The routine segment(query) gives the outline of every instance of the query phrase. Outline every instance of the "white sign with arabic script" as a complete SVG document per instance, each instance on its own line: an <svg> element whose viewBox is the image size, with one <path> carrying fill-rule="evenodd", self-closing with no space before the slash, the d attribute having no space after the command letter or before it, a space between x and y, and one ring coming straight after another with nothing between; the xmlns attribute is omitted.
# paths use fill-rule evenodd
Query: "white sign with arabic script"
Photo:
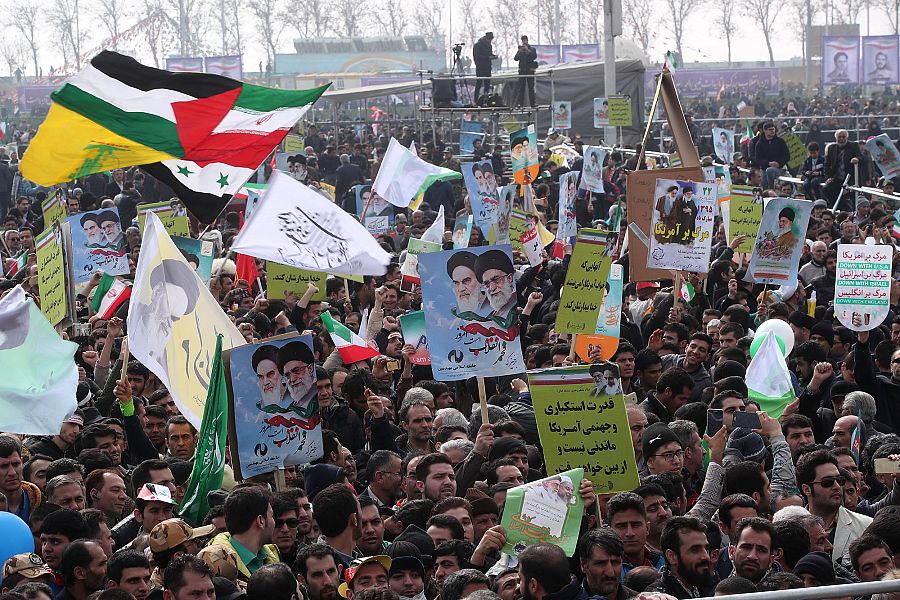
<svg viewBox="0 0 900 600"><path fill-rule="evenodd" d="M381 275L386 273L391 256L382 249L365 227L338 206L288 175L276 171L269 182L265 197L256 208L234 241L232 249L236 252L304 269L339 274Z"/></svg>

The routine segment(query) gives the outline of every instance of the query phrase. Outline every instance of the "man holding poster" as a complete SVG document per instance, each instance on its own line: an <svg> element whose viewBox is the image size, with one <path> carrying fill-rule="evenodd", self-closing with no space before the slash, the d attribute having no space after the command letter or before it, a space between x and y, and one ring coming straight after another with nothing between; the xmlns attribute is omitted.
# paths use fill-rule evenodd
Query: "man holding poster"
<svg viewBox="0 0 900 600"><path fill-rule="evenodd" d="M423 308L425 313L427 336L435 379L442 381L458 380L474 376L494 376L521 373L525 370L519 339L517 300L511 246L491 246L419 255L419 269L423 292Z"/></svg>
<svg viewBox="0 0 900 600"><path fill-rule="evenodd" d="M756 283L765 283L790 287L796 285L799 261L805 242L806 232L811 212L812 203L808 201L784 198L772 198L765 206L752 254L749 271Z"/></svg>
<svg viewBox="0 0 900 600"><path fill-rule="evenodd" d="M262 344L249 344L232 350L229 355L230 391L233 399L234 429L234 445L237 449L240 473L245 478L312 461L322 456L321 418L318 404L315 363L311 336L306 335Z"/></svg>
<svg viewBox="0 0 900 600"><path fill-rule="evenodd" d="M890 245L840 244L838 248L834 303L835 315L844 326L854 331L867 331L876 327L884 321L890 311L892 278L891 273L893 249Z"/></svg>
<svg viewBox="0 0 900 600"><path fill-rule="evenodd" d="M656 182L656 206L652 216L651 227L654 236L650 240L650 251L647 265L652 268L673 269L694 272L707 272L713 231L713 216L717 190L715 184L661 179Z"/></svg>

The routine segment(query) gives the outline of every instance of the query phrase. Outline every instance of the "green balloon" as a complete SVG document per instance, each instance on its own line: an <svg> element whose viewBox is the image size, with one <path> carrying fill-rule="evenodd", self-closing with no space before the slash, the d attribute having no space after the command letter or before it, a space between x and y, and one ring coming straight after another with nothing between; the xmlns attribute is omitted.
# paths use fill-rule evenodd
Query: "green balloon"
<svg viewBox="0 0 900 600"><path fill-rule="evenodd" d="M750 349L750 353L751 359L755 356L759 348L762 344L766 336L764 335L757 335L753 338ZM773 333L773 335L783 355L785 355L785 344L781 338Z"/></svg>

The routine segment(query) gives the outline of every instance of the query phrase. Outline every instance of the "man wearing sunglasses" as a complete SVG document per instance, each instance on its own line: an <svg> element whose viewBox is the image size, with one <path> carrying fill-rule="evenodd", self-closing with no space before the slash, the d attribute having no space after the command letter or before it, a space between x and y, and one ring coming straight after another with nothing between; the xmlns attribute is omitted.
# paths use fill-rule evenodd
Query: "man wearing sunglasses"
<svg viewBox="0 0 900 600"><path fill-rule="evenodd" d="M836 562L846 553L851 543L861 536L868 525L872 522L872 518L848 510L842 506L843 496L843 489L846 479L840 475L837 459L824 450L817 450L800 456L796 468L797 482L807 502L807 508L810 513L823 519L825 523L825 529L833 545L832 557Z"/></svg>

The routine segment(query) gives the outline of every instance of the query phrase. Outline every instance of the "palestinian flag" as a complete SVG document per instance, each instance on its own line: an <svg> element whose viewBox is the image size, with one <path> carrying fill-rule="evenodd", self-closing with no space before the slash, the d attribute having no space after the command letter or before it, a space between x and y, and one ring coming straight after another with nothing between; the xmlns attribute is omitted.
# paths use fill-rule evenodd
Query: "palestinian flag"
<svg viewBox="0 0 900 600"><path fill-rule="evenodd" d="M328 86L302 91L270 89L207 73L174 73L145 66L131 58L105 50L92 59L89 65L52 95L53 105L19 165L22 176L45 187L94 173L142 164L148 173L170 186L194 215L204 224L212 221L230 199Z"/></svg>
<svg viewBox="0 0 900 600"><path fill-rule="evenodd" d="M91 304L91 308L97 315L99 319L106 320L112 317L121 306L130 298L131 292L131 286L118 278L104 273L97 288L95 290Z"/></svg>
<svg viewBox="0 0 900 600"><path fill-rule="evenodd" d="M320 318L331 336L332 340L338 351L343 362L348 365L377 356L379 352L371 347L360 337L342 324L335 321L327 311L321 313Z"/></svg>
<svg viewBox="0 0 900 600"><path fill-rule="evenodd" d="M9 269L5 276L7 279L14 277L16 274L25 269L27 263L28 257L28 253L29 252L25 251L17 257L13 259Z"/></svg>

